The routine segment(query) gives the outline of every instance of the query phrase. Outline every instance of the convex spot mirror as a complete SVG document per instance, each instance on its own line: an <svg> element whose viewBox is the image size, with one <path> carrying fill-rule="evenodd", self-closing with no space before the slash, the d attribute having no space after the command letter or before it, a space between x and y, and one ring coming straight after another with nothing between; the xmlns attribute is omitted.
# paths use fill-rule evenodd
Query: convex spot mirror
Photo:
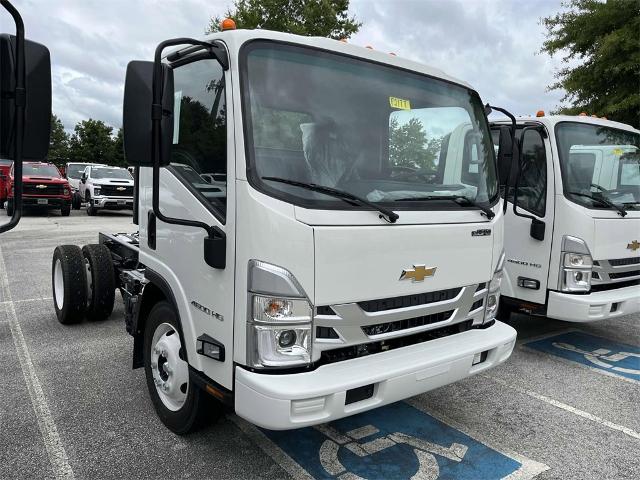
<svg viewBox="0 0 640 480"><path fill-rule="evenodd" d="M43 45L26 39L24 44L25 60L25 119L23 137L26 141L23 142L22 159L27 160L42 160L46 158L49 145L51 117L51 66L49 50ZM16 105L16 36L0 33L0 157L7 159L14 160L16 137L15 115Z"/></svg>
<svg viewBox="0 0 640 480"><path fill-rule="evenodd" d="M123 110L123 134L125 158L130 166L153 166L152 134L153 114L153 85L154 63L149 61L131 61L127 67L125 82ZM160 166L169 165L173 138L174 85L173 71L168 65L161 64L162 106L161 111L155 112L162 117L161 133Z"/></svg>

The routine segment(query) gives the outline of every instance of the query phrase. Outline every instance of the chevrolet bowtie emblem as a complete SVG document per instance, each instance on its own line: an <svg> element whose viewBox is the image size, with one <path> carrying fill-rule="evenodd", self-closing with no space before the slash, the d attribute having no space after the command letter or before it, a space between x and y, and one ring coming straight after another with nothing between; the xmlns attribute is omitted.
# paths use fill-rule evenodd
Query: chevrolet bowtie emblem
<svg viewBox="0 0 640 480"><path fill-rule="evenodd" d="M640 248L640 242L636 241L638 240L633 240L632 242L628 244L626 248L631 250L634 251Z"/></svg>
<svg viewBox="0 0 640 480"><path fill-rule="evenodd" d="M430 277L434 275L437 267L428 267L428 268L424 265L414 265L412 269L404 269L402 272L399 280L412 279L413 282L419 282L424 281L425 277Z"/></svg>
<svg viewBox="0 0 640 480"><path fill-rule="evenodd" d="M36 188L41 189L46 189L47 187L47 185L41 184L40 184L36 186Z"/></svg>
<svg viewBox="0 0 640 480"><path fill-rule="evenodd" d="M118 192L119 191L123 191L127 189L124 187L117 187Z"/></svg>

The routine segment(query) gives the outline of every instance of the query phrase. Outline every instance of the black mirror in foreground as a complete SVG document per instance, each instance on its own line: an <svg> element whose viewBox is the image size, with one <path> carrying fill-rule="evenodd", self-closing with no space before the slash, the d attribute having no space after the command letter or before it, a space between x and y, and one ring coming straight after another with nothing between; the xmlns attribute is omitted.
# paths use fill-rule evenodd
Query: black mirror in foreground
<svg viewBox="0 0 640 480"><path fill-rule="evenodd" d="M20 14L8 0L0 0L0 4L13 18L16 28L16 35L0 34L0 158L12 160L14 164L14 175L13 196L14 212L9 222L0 226L0 233L10 230L18 224L22 213L22 159L41 160L46 159L49 143L51 115L51 67L49 50L43 45L24 39L24 25ZM28 142L24 143L26 137Z"/></svg>

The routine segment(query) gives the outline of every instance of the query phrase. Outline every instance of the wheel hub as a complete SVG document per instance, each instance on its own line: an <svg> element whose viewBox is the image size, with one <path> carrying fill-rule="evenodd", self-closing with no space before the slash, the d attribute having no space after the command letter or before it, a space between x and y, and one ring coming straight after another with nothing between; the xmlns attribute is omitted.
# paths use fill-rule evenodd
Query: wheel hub
<svg viewBox="0 0 640 480"><path fill-rule="evenodd" d="M179 410L184 404L187 395L189 379L188 364L180 358L181 343L179 335L173 326L167 323L163 323L157 327L153 337L151 356L151 366L154 383L160 399L167 408L173 411Z"/></svg>

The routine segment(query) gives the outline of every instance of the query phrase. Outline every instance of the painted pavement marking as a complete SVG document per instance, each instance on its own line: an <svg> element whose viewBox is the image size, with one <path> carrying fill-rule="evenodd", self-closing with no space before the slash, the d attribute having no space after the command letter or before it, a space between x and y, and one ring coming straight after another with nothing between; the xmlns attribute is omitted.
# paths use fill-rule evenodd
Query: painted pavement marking
<svg viewBox="0 0 640 480"><path fill-rule="evenodd" d="M296 479L347 480L409 479L414 480L457 479L466 480L498 479L523 480L529 479L548 469L546 465L518 456L512 456L494 449L427 413L404 402L394 404L318 426L283 432L259 429L236 417L231 419L254 441L281 466Z"/></svg>
<svg viewBox="0 0 640 480"><path fill-rule="evenodd" d="M617 342L578 331L573 331L522 344L528 348L536 350L570 360L589 367L608 372L636 381L640 381L640 347Z"/></svg>
<svg viewBox="0 0 640 480"><path fill-rule="evenodd" d="M506 387L544 402L548 404L566 411L587 419L611 429L619 431L635 439L640 439L640 433L629 428L609 421L585 411L576 408L541 394L510 383L491 375L481 374L480 375Z"/></svg>
<svg viewBox="0 0 640 480"><path fill-rule="evenodd" d="M9 282L1 246L0 247L0 290L3 296L3 303L19 361L37 421L53 472L54 478L70 480L75 478L73 471L69 463L67 455L57 431L56 426L45 397L43 389L39 381L21 328L17 318L14 303L11 299L9 287Z"/></svg>

